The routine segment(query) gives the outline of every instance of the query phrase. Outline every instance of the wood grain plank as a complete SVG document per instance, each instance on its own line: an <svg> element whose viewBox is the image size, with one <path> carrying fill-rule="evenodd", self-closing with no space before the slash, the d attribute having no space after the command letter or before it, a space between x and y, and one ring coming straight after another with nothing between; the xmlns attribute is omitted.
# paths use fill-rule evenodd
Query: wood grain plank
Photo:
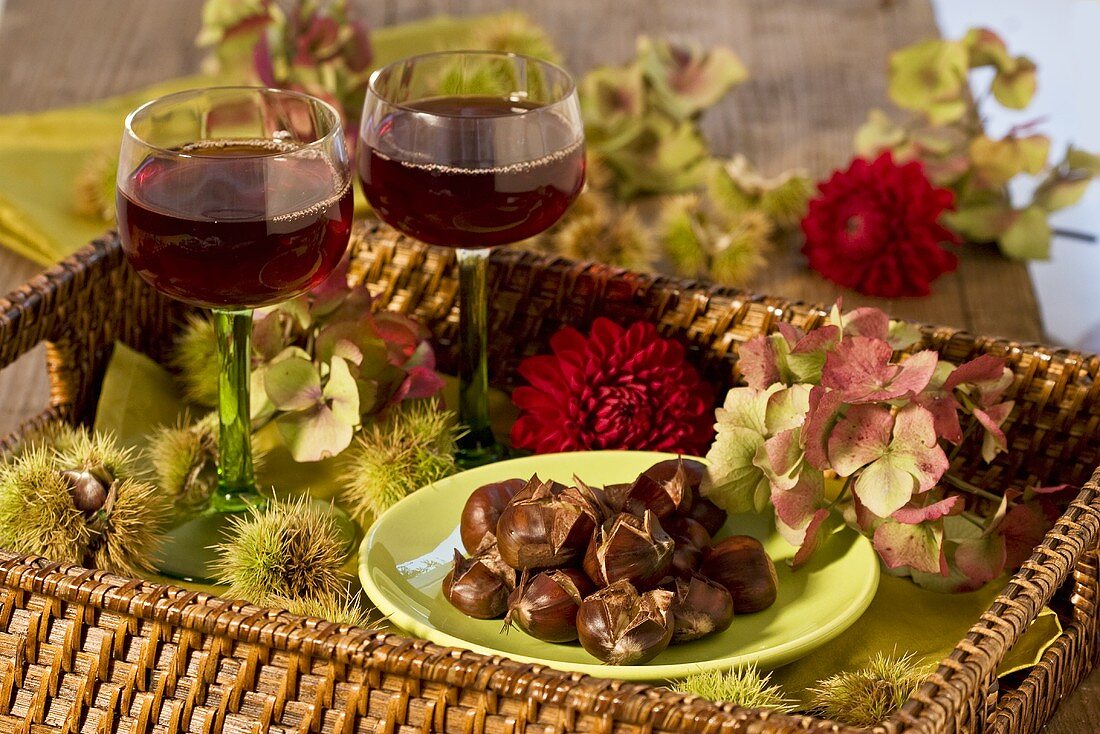
<svg viewBox="0 0 1100 734"><path fill-rule="evenodd" d="M123 3L116 0L83 0L79 3L12 0L5 4L0 30L0 113L32 111L93 100L197 70L201 54L193 45L200 23L201 0L153 0ZM6 434L48 405L48 384L44 347L39 347L0 374L0 435ZM42 270L41 266L0 248L0 293L10 291Z"/></svg>

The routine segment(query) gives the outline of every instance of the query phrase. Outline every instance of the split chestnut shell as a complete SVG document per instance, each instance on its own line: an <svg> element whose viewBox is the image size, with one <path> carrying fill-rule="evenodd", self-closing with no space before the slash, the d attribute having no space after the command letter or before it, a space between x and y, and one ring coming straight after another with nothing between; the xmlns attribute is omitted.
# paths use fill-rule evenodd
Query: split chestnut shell
<svg viewBox="0 0 1100 734"><path fill-rule="evenodd" d="M671 566L674 550L674 541L663 529L653 512L647 511L641 517L628 513L621 513L602 525L593 535L584 558L583 566L590 579L599 586L607 586L623 580L643 590L656 586L667 574Z"/></svg>
<svg viewBox="0 0 1100 734"><path fill-rule="evenodd" d="M587 597L580 606L577 618L577 630L580 641L585 650L602 661L614 665L640 664L650 661L669 646L674 629L674 621L671 610L674 593L666 590L652 590L640 594L628 581L620 581Z"/></svg>
<svg viewBox="0 0 1100 734"><path fill-rule="evenodd" d="M592 584L580 570L569 568L544 571L529 577L525 574L517 588L509 595L508 602L509 609L505 621L506 625L514 624L528 634L543 641L559 643L577 640L576 617L584 597L592 591Z"/></svg>
<svg viewBox="0 0 1100 734"><path fill-rule="evenodd" d="M581 558L597 524L598 512L589 497L575 488L569 488L552 481L544 482L533 476L524 488L517 493L502 513L497 523L496 532L500 555L508 565L517 570L553 568L571 565Z"/></svg>
<svg viewBox="0 0 1100 734"><path fill-rule="evenodd" d="M456 549L453 568L443 580L442 589L445 598L460 611L469 616L480 619L499 618L507 609L509 595L516 586L516 573L500 557L495 539L490 535L485 538L474 557L466 558Z"/></svg>

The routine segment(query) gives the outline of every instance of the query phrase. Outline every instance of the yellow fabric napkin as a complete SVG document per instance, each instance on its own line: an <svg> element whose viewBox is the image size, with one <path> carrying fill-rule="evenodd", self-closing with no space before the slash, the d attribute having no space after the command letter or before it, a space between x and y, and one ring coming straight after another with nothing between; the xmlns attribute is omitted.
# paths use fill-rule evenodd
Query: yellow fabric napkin
<svg viewBox="0 0 1100 734"><path fill-rule="evenodd" d="M839 672L853 672L866 665L876 654L897 655L912 653L916 662L931 670L937 662L947 656L999 593L1005 583L996 581L977 591L963 594L944 594L921 589L906 579L883 575L876 595L869 608L854 625L835 639L803 658L774 672L773 681L780 684L788 695L795 697L804 705L810 700L807 690L823 679ZM1007 654L998 672L1003 675L1035 664L1061 632L1061 625L1055 613L1045 606L1037 619Z"/></svg>
<svg viewBox="0 0 1100 734"><path fill-rule="evenodd" d="M228 76L195 75L171 80L89 104L37 113L0 116L0 245L45 266L65 257L111 226L96 218L80 215L74 208L74 181L91 156L101 152L116 155L126 114L144 102L166 94L197 87L237 83L242 81ZM376 66L408 55L465 46L473 27L495 15L483 15L458 19L444 16L376 30L371 34Z"/></svg>

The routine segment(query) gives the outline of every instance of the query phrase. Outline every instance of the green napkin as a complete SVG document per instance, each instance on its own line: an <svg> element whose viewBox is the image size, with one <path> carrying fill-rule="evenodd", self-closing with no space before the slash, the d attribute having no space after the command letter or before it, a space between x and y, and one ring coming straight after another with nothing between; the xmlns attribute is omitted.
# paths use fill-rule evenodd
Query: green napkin
<svg viewBox="0 0 1100 734"><path fill-rule="evenodd" d="M229 76L198 75L174 79L119 96L84 105L37 113L0 116L0 244L39 264L48 265L67 256L93 238L102 234L109 226L101 220L79 214L74 209L74 180L92 155L103 152L113 155L117 151L126 114L142 103L159 96L191 88L243 82ZM484 15L457 19L443 16L373 31L372 37L376 65L383 65L404 56L466 45L473 27L496 15Z"/></svg>

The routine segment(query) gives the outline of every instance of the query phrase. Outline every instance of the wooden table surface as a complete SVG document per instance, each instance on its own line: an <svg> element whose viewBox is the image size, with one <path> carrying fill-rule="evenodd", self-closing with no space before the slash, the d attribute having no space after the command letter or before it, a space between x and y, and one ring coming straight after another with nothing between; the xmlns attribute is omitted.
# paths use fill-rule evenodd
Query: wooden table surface
<svg viewBox="0 0 1100 734"><path fill-rule="evenodd" d="M937 33L931 9L927 1L833 0L823 4L794 0L650 0L632 7L616 0L353 0L369 23L377 27L444 12L462 15L520 6L552 33L573 72L630 59L638 33L666 34L707 44L724 43L734 48L748 66L751 78L708 115L703 125L716 153L744 153L768 174L800 166L819 176L847 163L852 153L852 135L872 106L885 106L885 60L890 50ZM203 54L193 46L199 26L200 0L7 0L0 22L0 114L39 110L89 101L197 70ZM1039 312L1026 269L979 247L965 250L958 271L937 281L933 297L917 300L875 301L844 292L809 271L796 251L778 253L768 270L750 286L755 290L827 303L843 293L846 306L873 302L897 316L1031 341L1043 338ZM47 381L42 347L0 374L0 431L6 432L47 404ZM1057 734L1100 731L1100 674L1095 674L1064 704L1046 731ZM0 247L0 291L8 291L42 269Z"/></svg>

